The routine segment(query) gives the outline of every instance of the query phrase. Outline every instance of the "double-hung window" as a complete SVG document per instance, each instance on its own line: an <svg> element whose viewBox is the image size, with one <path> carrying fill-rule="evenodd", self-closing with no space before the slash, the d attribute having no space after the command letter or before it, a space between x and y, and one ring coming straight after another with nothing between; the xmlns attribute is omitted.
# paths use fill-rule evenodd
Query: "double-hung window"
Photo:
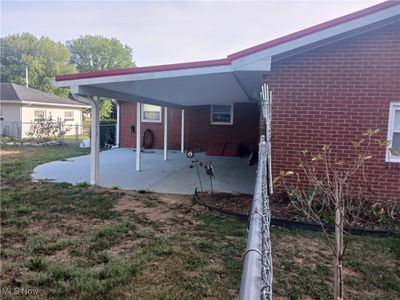
<svg viewBox="0 0 400 300"><path fill-rule="evenodd" d="M224 125L232 125L233 123L233 105L211 105L211 124Z"/></svg>
<svg viewBox="0 0 400 300"><path fill-rule="evenodd" d="M388 140L390 143L390 147L391 151L388 152L386 160L392 162L400 162L400 155L399 157L400 151L400 102L395 102L390 105L389 123L388 132Z"/></svg>
<svg viewBox="0 0 400 300"><path fill-rule="evenodd" d="M161 123L162 119L161 114L161 106L152 105L148 104L142 104L141 107L141 121L144 122L152 122Z"/></svg>

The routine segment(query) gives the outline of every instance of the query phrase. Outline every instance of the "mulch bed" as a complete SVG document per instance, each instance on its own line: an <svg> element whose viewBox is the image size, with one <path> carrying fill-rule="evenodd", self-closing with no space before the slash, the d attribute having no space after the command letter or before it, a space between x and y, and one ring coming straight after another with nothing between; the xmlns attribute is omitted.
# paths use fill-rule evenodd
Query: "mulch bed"
<svg viewBox="0 0 400 300"><path fill-rule="evenodd" d="M251 210L253 195L238 193L225 193L219 192L215 193L203 192L198 192L195 196L196 201L212 210L218 211L221 213L241 218L246 220ZM281 193L270 196L270 207L272 219L272 224L275 223L287 227L301 228L314 230L319 228L320 226L311 221L306 219L302 213L290 205L290 201L286 195ZM347 228L351 233L360 234L368 233L381 235L392 234L399 235L398 227L388 231L386 227L382 227L377 224L372 224L367 220L362 220L362 223L356 228ZM328 231L333 231L334 227L326 224Z"/></svg>
<svg viewBox="0 0 400 300"><path fill-rule="evenodd" d="M216 192L218 193L199 192L198 197L201 201L208 205L221 209L225 211L230 212L247 215L250 213L253 199L253 195L248 194L236 193L228 193ZM277 218L289 220L299 220L303 219L300 212L291 207L288 199L281 194L277 194L270 197L270 205L271 213L274 218Z"/></svg>

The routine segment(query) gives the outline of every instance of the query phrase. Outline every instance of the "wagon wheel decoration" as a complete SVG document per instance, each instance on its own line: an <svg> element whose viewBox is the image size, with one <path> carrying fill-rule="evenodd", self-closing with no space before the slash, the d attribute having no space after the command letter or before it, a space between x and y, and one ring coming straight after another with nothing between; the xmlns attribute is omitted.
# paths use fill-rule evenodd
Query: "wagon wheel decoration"
<svg viewBox="0 0 400 300"><path fill-rule="evenodd" d="M143 148L148 149L152 148L154 141L154 134L152 130L150 129L146 129L143 134Z"/></svg>

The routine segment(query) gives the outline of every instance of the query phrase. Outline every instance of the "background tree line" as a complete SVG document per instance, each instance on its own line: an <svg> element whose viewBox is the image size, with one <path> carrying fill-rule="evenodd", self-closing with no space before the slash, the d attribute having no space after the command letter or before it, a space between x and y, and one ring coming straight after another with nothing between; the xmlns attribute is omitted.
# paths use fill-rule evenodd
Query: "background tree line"
<svg viewBox="0 0 400 300"><path fill-rule="evenodd" d="M98 35L85 35L78 38L65 42L67 43L56 42L49 38L43 36L39 38L30 33L24 33L9 35L0 39L1 46L0 51L0 78L1 82L7 82L25 85L26 75L26 68L28 71L29 87L68 98L68 90L55 87L52 82L56 75L82 72L86 72L121 68L134 67L135 63L133 60L133 49L127 44L122 44L117 38L108 38ZM112 110L112 102L108 99L101 99L101 119L108 118Z"/></svg>

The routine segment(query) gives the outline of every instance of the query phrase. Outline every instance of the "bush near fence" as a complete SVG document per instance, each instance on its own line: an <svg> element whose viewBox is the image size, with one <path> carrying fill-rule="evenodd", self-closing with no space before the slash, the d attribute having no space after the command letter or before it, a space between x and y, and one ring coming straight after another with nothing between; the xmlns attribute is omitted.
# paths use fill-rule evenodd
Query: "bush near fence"
<svg viewBox="0 0 400 300"><path fill-rule="evenodd" d="M1 140L5 142L11 141L32 143L42 142L42 140L37 138L34 136L29 136L28 133L38 122L6 122L2 121L0 124L0 130ZM82 142L84 140L90 139L91 127L90 122L85 122L81 125L77 124L64 124L62 129L60 130L66 134L52 138L53 141L58 141L69 144L79 146ZM116 137L116 120L102 120L100 123L100 147L104 148L106 144L114 144Z"/></svg>

